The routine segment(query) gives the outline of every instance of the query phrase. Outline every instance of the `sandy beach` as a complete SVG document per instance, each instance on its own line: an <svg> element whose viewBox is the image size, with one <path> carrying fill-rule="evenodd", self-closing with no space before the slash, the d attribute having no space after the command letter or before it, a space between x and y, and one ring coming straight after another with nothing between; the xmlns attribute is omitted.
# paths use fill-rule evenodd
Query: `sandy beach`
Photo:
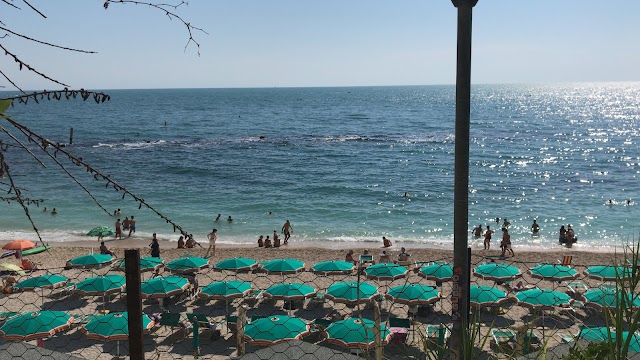
<svg viewBox="0 0 640 360"><path fill-rule="evenodd" d="M557 250L541 252L516 252L516 256L500 259L498 250L472 252L472 268L484 262L493 261L510 264L519 268L524 274L522 278L525 284L566 292L567 288L564 284L535 279L525 272L538 263L556 263L565 255L572 255L572 266L581 273L589 265L606 265L622 260L621 254L588 252L562 248ZM34 311L41 308L66 311L72 314L94 314L106 305L100 297L85 298L75 295L55 296L59 289L4 295L0 297L0 311ZM218 245L212 264L229 257L249 257L260 261L281 258L294 258L304 261L307 269L317 262L328 260L343 259L348 249L336 250L291 245L275 249ZM98 251L98 243L83 242L79 243L57 243L48 251L30 257L41 269L32 275L40 275L46 272L61 274L76 282L88 277L117 271L109 266L98 269L64 269L65 263L75 257ZM324 292L334 281L355 280L357 275L321 276L308 272L291 275L270 275L262 272L239 274L204 269L196 276L200 287L213 282L238 278L250 282L255 289L265 289L274 284L285 282L302 282ZM541 324L534 324L535 331L543 332L549 348L560 342L560 335L577 334L579 324L597 325L604 324L603 316L592 316L580 308L573 312L555 310L545 312L550 316ZM46 347L88 358L108 359L115 355L115 344L89 340L75 326L70 330L45 341ZM444 299L435 304L428 315L416 317L416 329L423 332L426 325L441 324L450 325L451 287L448 282L437 286L434 281L426 280L410 271L408 277L390 282L362 279L380 287L378 292L383 293L389 288L406 283L421 283L441 289ZM191 336L184 340L183 336L166 327L156 326L145 339L148 358L172 358L193 355ZM493 314L481 312L478 321L483 325L483 331L488 332L490 326L512 328L536 321L528 309L512 303L503 307L504 313ZM168 310L182 313L197 312L222 321L226 313L225 302L186 300L166 305ZM306 306L293 312L295 316L308 320L328 316L336 312L342 317L355 316L358 310L327 301L319 306ZM223 340L201 339L201 355L208 358L226 358L235 352L235 339L222 327ZM207 248L175 249L175 242L161 241L161 257L167 262L187 255L204 256ZM420 248L407 250L413 261L452 261L452 251ZM106 243L118 257L123 257L125 248L141 248L141 256L148 256L150 240L126 239ZM267 315L285 312L281 301L264 301L254 308L249 309L248 315L256 314ZM384 321L392 314L401 317L407 316L407 306L384 301L382 305ZM125 302L119 297L111 297L105 301L109 311L125 311ZM148 314L161 312L156 300L144 300L143 311ZM504 286L472 276L472 284L495 286L504 291ZM600 282L580 276L580 280L590 287L597 287ZM401 358L405 356L388 347L385 355ZM369 248L377 261L381 248ZM396 259L400 249L391 247L391 258ZM239 303L237 300L229 304L229 311L234 312ZM367 308L363 312L363 317L372 318L372 310ZM410 340L414 346L419 343L419 336L414 334ZM247 344L247 352L255 351L258 347ZM13 257L2 262L17 262ZM147 279L152 275L145 273L142 278ZM486 350L492 351L487 340ZM362 249L356 249L357 256Z"/></svg>

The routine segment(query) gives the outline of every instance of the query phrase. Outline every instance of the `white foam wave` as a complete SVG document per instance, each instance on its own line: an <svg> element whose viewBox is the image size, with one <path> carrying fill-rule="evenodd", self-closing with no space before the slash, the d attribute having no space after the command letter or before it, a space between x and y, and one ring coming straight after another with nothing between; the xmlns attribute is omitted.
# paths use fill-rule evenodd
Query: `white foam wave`
<svg viewBox="0 0 640 360"><path fill-rule="evenodd" d="M132 150L136 149L147 148L157 146L162 146L168 142L165 140L158 140L154 141L148 140L143 141L132 142L116 143L99 143L93 146L95 148L105 147L108 148L123 148L126 150Z"/></svg>

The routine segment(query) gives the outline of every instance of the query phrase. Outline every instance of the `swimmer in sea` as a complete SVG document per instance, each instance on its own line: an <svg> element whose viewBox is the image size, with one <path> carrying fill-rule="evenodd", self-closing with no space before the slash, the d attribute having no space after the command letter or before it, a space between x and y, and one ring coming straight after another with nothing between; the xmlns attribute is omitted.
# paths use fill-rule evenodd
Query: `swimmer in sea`
<svg viewBox="0 0 640 360"><path fill-rule="evenodd" d="M534 219L531 227L533 235L537 235L540 229L540 228L535 219Z"/></svg>

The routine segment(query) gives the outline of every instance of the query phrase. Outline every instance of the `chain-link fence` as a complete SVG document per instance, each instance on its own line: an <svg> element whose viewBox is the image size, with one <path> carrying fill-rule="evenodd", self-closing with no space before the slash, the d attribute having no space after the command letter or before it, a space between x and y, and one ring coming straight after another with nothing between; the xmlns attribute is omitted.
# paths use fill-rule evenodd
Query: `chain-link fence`
<svg viewBox="0 0 640 360"><path fill-rule="evenodd" d="M260 261L244 258L210 261L193 256L170 259L146 258L140 259L142 306L143 348L146 359L205 358L226 358L244 354L245 358L350 358L354 356L394 358L448 358L448 342L451 331L451 258L426 259L396 263L375 263L368 256L355 260L356 264L337 260L307 264L295 259L276 259ZM520 262L510 258L474 256L471 260L470 315L473 336L469 338L481 358L507 358L546 351L548 356L561 355L563 343L573 343L577 336L597 341L600 328L610 326L605 314L619 302L614 279L631 268L624 264L617 268L610 265L610 257L598 264L577 264L569 257L554 258L546 264ZM26 357L30 351L58 352L89 359L103 359L129 355L127 297L124 261L102 254L88 254L69 261L64 268L46 268L25 273L8 265L1 268L5 290L0 300L2 346L14 357ZM631 296L631 307L636 307L637 297Z"/></svg>

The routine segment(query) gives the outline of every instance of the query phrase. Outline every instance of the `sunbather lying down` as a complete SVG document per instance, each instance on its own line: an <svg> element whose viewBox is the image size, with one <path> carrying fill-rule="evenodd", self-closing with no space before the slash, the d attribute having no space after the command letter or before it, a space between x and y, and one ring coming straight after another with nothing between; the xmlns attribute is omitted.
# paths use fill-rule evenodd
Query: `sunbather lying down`
<svg viewBox="0 0 640 360"><path fill-rule="evenodd" d="M511 287L511 290L515 292L537 288L536 287L535 285L526 285L526 287L523 283L523 281L519 281L515 286ZM509 287L509 284L506 284L505 282L505 286Z"/></svg>

